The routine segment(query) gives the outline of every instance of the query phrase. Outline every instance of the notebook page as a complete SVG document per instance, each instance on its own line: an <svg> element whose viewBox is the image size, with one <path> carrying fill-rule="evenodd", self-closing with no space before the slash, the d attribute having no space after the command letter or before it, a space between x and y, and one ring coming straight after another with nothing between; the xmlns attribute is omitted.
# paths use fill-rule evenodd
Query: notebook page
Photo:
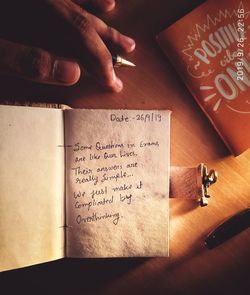
<svg viewBox="0 0 250 295"><path fill-rule="evenodd" d="M64 155L63 112L60 110L11 106L0 106L0 237L0 271L17 268L57 259L63 257L64 251L64 221L63 217L64 211Z"/></svg>
<svg viewBox="0 0 250 295"><path fill-rule="evenodd" d="M66 176L66 218L67 222L66 239L67 257L120 257L143 256L168 256L168 222L169 166L169 127L170 111L103 110L65 110Z"/></svg>

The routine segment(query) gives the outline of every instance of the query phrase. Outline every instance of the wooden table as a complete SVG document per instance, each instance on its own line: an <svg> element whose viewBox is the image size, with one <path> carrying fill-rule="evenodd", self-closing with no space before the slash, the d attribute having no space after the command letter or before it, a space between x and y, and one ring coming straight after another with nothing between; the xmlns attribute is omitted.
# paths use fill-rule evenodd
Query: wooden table
<svg viewBox="0 0 250 295"><path fill-rule="evenodd" d="M124 91L119 94L106 92L90 78L84 78L74 87L65 88L38 85L20 80L0 77L0 97L8 99L13 98L22 100L27 99L66 103L73 107L89 108L168 109L173 110L171 124L171 164L181 166L195 166L202 161L219 172L219 180L211 189L211 197L208 207L200 208L195 202L175 199L170 200L171 224L171 239L170 258L132 259L68 259L5 273L1 275L4 287L13 290L18 286L19 294L32 293L53 294L113 294L250 294L250 230L245 231L219 247L209 251L203 247L204 236L226 218L250 205L250 150L235 159L230 154L176 73L174 68L164 56L155 41L156 34L202 2L198 0L192 1L178 0L172 1L158 0L152 1L146 0L128 1L118 1L116 10L104 17L107 22L127 34L135 38L137 45L135 52L126 57L138 65L136 69L126 68L117 69L117 73L124 83Z"/></svg>

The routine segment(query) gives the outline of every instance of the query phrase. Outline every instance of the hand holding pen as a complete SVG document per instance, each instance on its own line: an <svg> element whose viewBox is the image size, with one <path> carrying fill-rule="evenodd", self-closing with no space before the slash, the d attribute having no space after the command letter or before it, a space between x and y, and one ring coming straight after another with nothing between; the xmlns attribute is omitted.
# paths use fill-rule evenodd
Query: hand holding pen
<svg viewBox="0 0 250 295"><path fill-rule="evenodd" d="M63 25L58 28L62 36L65 27L67 32L65 32L66 37L71 37L71 47L76 51L76 61L71 58L63 58L43 49L36 47L32 47L25 44L16 43L11 40L0 39L0 50L3 54L0 55L0 74L20 77L41 83L61 85L74 85L79 79L81 74L81 70L86 71L95 78L103 86L112 91L118 92L122 90L123 85L120 79L116 76L113 65L117 64L117 60L113 58L106 44L110 44L111 47L117 49L117 53L128 53L134 50L135 46L134 40L122 34L113 28L110 27L99 18L90 13L87 9L97 8L102 11L107 11L112 10L115 6L115 0L45 0L39 1L26 0L22 1L15 1L15 8L13 11L13 1L6 1L1 4L0 19L0 38L5 35L4 28L8 28L12 31L20 30L19 34L26 32L25 25L32 28L33 32L37 33L35 23L43 30L42 35L49 35L50 32L46 28L46 24L50 21ZM59 34L53 37L58 38Z"/></svg>

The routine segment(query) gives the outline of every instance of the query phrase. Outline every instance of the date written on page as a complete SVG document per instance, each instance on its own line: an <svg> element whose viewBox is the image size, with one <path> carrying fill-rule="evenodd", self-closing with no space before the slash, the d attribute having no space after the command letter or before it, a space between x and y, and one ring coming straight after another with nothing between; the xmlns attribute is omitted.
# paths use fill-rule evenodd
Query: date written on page
<svg viewBox="0 0 250 295"><path fill-rule="evenodd" d="M113 122L122 122L126 123L132 121L140 121L145 123L150 122L161 122L162 118L161 119L161 114L153 112L147 112L149 113L136 114L135 116L131 117L123 114L119 114L119 115L114 113L110 114L110 121Z"/></svg>
<svg viewBox="0 0 250 295"><path fill-rule="evenodd" d="M237 80L239 80L243 81L244 77L244 73L243 68L245 54L244 50L246 37L245 35L246 31L245 24L245 12L244 8L239 8L237 12L238 12L237 17L238 17L237 24L237 31L239 32L239 36L237 46L237 60L236 64L237 68Z"/></svg>

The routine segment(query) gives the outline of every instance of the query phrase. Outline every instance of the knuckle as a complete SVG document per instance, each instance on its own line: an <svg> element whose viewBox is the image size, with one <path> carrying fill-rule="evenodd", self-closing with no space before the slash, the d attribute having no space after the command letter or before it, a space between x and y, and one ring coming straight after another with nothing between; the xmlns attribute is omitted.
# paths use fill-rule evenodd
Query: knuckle
<svg viewBox="0 0 250 295"><path fill-rule="evenodd" d="M99 58L101 65L101 66L105 67L113 65L112 64L112 56L108 49L104 46L100 46L99 51Z"/></svg>
<svg viewBox="0 0 250 295"><path fill-rule="evenodd" d="M100 73L102 74L102 78L103 82L106 86L112 87L114 84L113 72L113 68L111 56L109 52L102 52L102 53L100 56Z"/></svg>
<svg viewBox="0 0 250 295"><path fill-rule="evenodd" d="M21 73L33 79L38 80L45 80L48 78L49 74L51 71L51 59L50 54L43 50L36 48L29 48L21 58L20 61L20 65Z"/></svg>
<svg viewBox="0 0 250 295"><path fill-rule="evenodd" d="M106 86L109 88L113 88L115 85L115 81L110 77L108 78L106 78L104 84Z"/></svg>
<svg viewBox="0 0 250 295"><path fill-rule="evenodd" d="M109 26L108 29L108 33L111 39L114 40L118 39L119 35L118 31L113 28Z"/></svg>
<svg viewBox="0 0 250 295"><path fill-rule="evenodd" d="M77 11L72 13L72 24L74 28L76 28L77 31L83 34L89 29L90 25L89 20L87 16L87 13L82 11L83 12L79 12Z"/></svg>
<svg viewBox="0 0 250 295"><path fill-rule="evenodd" d="M113 72L113 68L107 68L103 69L103 84L107 86L108 87L112 88L115 84L115 82Z"/></svg>

